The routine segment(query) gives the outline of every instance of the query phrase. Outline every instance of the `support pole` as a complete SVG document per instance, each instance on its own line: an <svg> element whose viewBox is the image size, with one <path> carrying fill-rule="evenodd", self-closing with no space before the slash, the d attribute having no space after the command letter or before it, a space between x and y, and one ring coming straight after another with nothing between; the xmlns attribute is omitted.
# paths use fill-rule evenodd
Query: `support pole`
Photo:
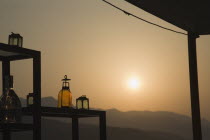
<svg viewBox="0 0 210 140"><path fill-rule="evenodd" d="M34 98L33 111L33 125L34 123L33 132L33 140L41 140L41 55L40 53L36 55L33 59L33 92L34 96L33 100Z"/></svg>
<svg viewBox="0 0 210 140"><path fill-rule="evenodd" d="M100 140L107 140L106 131L106 112L102 112L104 113L100 114L99 118L99 122L100 124L99 123L100 127Z"/></svg>
<svg viewBox="0 0 210 140"><path fill-rule="evenodd" d="M201 120L200 116L200 112L199 95L198 79L197 64L196 47L196 38L198 37L197 35L190 32L188 32L188 46L189 62L189 66L190 80L190 84L191 102L191 107L192 117L193 135L193 140L202 140Z"/></svg>
<svg viewBox="0 0 210 140"><path fill-rule="evenodd" d="M5 76L9 76L10 74L10 61L3 61L2 64L2 82L3 80L2 85L3 89L2 87L2 91L4 94L6 89Z"/></svg>
<svg viewBox="0 0 210 140"><path fill-rule="evenodd" d="M5 76L9 76L10 74L10 61L3 61L2 64L2 82L3 80L2 85L3 88L2 89L3 95L6 91L6 85ZM3 140L10 140L11 138L11 134L9 130L7 129L6 128L3 132Z"/></svg>
<svg viewBox="0 0 210 140"><path fill-rule="evenodd" d="M73 117L72 120L72 140L79 140L79 131L78 122L78 118L77 117Z"/></svg>

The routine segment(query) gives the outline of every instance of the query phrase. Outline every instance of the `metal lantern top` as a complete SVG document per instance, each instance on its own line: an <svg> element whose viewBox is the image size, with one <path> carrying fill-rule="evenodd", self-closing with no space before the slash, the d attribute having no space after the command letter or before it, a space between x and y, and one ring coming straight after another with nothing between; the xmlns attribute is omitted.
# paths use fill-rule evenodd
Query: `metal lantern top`
<svg viewBox="0 0 210 140"><path fill-rule="evenodd" d="M10 36L9 34L8 44L11 45L13 45L21 47L23 46L23 38L20 34L16 34L12 32Z"/></svg>
<svg viewBox="0 0 210 140"><path fill-rule="evenodd" d="M78 100L82 100L82 101L86 100L90 100L85 96L87 95L83 95L80 97L76 99Z"/></svg>
<svg viewBox="0 0 210 140"><path fill-rule="evenodd" d="M72 79L68 79L67 76L66 74L64 77L65 78L61 80L63 81L67 82L65 81L70 81Z"/></svg>
<svg viewBox="0 0 210 140"><path fill-rule="evenodd" d="M69 89L70 85L69 86L69 81L72 79L68 79L66 74L64 77L64 79L62 79L63 83L62 85L62 89Z"/></svg>

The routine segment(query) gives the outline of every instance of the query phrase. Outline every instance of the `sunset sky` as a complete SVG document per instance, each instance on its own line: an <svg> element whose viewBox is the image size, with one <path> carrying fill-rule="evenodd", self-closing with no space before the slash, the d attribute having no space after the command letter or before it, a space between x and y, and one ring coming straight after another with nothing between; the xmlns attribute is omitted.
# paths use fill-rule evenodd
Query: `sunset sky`
<svg viewBox="0 0 210 140"><path fill-rule="evenodd" d="M0 43L8 43L8 36L11 32L20 33L24 39L23 47L41 51L42 53L42 97L51 96L57 99L57 96L62 84L61 80L65 74L71 78L71 90L73 94L73 103L80 95L86 95L90 100L90 107L106 109L116 108L122 111L137 110L164 111L170 111L183 114L190 115L190 99L189 80L188 61L187 36L170 32L148 24L127 15L111 7L100 0L1 0L0 5ZM202 118L210 119L210 112L209 108L210 104L210 40L209 36L200 36L197 41L197 46L198 64L201 111ZM14 75L15 89L19 96L25 98L28 93L32 91L32 65L31 60L12 62L12 67L11 74ZM122 0L109 0L109 1L130 12L145 19L169 28L179 31L184 31Z"/></svg>

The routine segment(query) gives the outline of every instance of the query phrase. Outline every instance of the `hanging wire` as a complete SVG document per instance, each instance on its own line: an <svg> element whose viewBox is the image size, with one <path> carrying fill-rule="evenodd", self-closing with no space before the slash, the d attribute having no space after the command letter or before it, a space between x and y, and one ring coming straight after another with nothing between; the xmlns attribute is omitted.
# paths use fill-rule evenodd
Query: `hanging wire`
<svg viewBox="0 0 210 140"><path fill-rule="evenodd" d="M140 20L150 24L158 27L166 30L174 32L180 34L184 35L188 35L188 34L174 30L163 26L159 25L155 23L153 23L149 21L139 17L135 15L124 10L109 2L104 0L102 0L102 1L115 8L125 13L126 15L135 17L136 18Z"/></svg>

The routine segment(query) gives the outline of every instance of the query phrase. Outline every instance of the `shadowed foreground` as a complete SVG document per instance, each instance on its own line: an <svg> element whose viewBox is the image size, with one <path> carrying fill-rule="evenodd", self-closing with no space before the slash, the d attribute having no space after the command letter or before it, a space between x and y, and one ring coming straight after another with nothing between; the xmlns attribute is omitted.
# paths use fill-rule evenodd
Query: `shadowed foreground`
<svg viewBox="0 0 210 140"><path fill-rule="evenodd" d="M107 130L108 140L129 140L127 139L134 140L140 140L138 139L147 140L189 140L179 137L179 136L168 133L149 131L143 131L135 129L123 128L111 127L107 127L108 131ZM42 139L45 140L71 140L71 124L69 123L65 123L60 121L44 119L42 121ZM99 130L97 126L93 125L87 125L81 124L80 127L80 140L99 140ZM18 133L18 132L12 134L12 139L17 140L32 140L32 133L30 132Z"/></svg>

